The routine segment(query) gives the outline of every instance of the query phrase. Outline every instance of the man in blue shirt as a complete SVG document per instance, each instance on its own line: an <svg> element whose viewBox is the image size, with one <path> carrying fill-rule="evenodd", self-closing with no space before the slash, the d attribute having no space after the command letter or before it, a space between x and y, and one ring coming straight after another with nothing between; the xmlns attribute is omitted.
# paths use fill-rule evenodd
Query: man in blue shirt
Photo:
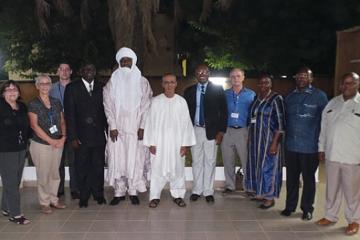
<svg viewBox="0 0 360 240"><path fill-rule="evenodd" d="M74 153L73 149L70 144L66 142L63 150L61 162L59 167L60 181L58 192L58 197L64 195L65 170L65 159L69 160L68 161L69 167L70 183L70 187L72 199L79 199L78 189L76 181L76 177L74 167ZM71 79L70 79L72 72L71 68L70 68L69 64L65 63L60 63L56 74L59 76L59 81L53 84L50 92L50 96L57 99L61 102L62 106L64 106L64 94L66 85L70 83Z"/></svg>
<svg viewBox="0 0 360 240"><path fill-rule="evenodd" d="M311 85L313 78L312 70L304 66L297 73L295 77L296 81L296 89L289 94L285 100L286 114L286 169L286 186L287 190L286 205L285 209L280 213L285 216L290 216L292 212L295 212L297 206L299 194L299 179L301 174L303 178L303 189L301 201L301 210L303 211L302 220L312 220L313 205L315 196L316 185L315 180L315 173L319 165L318 152L318 141L320 130L321 115L323 110L327 103L327 97L323 91L317 89Z"/></svg>
<svg viewBox="0 0 360 240"><path fill-rule="evenodd" d="M248 118L249 108L255 97L255 92L244 87L243 84L245 77L244 71L238 68L234 68L230 73L230 77L232 88L225 91L226 99L227 100L228 114L227 129L221 145L222 155L224 165L225 179L225 189L222 194L227 194L233 192L235 189L235 152L237 153L240 159L243 170L246 168L247 159L248 123Z"/></svg>

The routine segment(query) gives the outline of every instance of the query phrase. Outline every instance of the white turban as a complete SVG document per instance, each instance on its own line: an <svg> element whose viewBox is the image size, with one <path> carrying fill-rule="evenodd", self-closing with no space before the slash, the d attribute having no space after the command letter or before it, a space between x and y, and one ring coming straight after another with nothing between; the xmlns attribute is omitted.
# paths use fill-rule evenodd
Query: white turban
<svg viewBox="0 0 360 240"><path fill-rule="evenodd" d="M133 50L129 48L123 47L117 52L116 56L116 60L119 64L119 68L113 72L110 80L112 93L115 98L115 105L118 114L124 114L136 111L140 105L141 99L141 73L136 65L137 57ZM120 60L125 57L132 59L132 65L130 69L127 67L120 67Z"/></svg>

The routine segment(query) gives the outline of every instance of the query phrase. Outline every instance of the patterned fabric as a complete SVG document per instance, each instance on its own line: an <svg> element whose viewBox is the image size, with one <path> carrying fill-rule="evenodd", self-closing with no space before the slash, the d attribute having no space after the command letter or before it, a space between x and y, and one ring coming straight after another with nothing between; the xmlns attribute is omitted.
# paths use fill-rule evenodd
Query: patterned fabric
<svg viewBox="0 0 360 240"><path fill-rule="evenodd" d="M248 192L256 193L257 196L268 199L272 199L279 196L282 182L282 169L284 160L283 143L284 136L282 137L278 146L277 154L273 155L269 153L270 148L274 134L278 131L283 132L285 121L284 117L285 113L283 98L278 93L273 93L262 101L258 97L252 104L250 108L250 113L251 121L249 130L248 163L246 167L245 180L245 187Z"/></svg>
<svg viewBox="0 0 360 240"><path fill-rule="evenodd" d="M61 129L61 113L63 110L60 100L50 97L50 103L51 107L50 109L46 108L44 104L41 101L39 97L37 97L29 103L28 111L33 113L37 115L38 125L50 138L57 139L61 138L62 134ZM37 142L42 144L49 145L47 142L43 140L34 132L32 139ZM58 131L54 133L50 133L50 128L55 125Z"/></svg>

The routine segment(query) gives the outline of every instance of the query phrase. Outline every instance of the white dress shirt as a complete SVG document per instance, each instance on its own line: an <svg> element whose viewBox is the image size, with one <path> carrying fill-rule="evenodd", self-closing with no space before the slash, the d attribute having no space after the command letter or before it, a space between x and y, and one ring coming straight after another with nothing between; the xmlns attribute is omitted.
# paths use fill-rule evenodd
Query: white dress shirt
<svg viewBox="0 0 360 240"><path fill-rule="evenodd" d="M93 79L91 83L89 83L85 80L82 78L82 80L86 88L89 93L93 91L94 85L94 81Z"/></svg>
<svg viewBox="0 0 360 240"><path fill-rule="evenodd" d="M323 111L322 115L321 130L319 138L319 152L325 152L325 157L327 161L331 161L349 164L360 164L360 95L358 92L355 97L346 101L345 102L342 95L333 98L327 105Z"/></svg>

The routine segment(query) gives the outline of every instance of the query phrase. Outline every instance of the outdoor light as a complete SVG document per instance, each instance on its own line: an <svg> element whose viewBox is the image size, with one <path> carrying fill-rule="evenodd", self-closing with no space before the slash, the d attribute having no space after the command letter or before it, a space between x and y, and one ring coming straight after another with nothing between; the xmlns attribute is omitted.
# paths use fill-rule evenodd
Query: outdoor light
<svg viewBox="0 0 360 240"><path fill-rule="evenodd" d="M287 75L282 75L279 77L283 78L287 78Z"/></svg>
<svg viewBox="0 0 360 240"><path fill-rule="evenodd" d="M224 86L226 83L228 79L229 78L223 77L209 77L209 81L210 81L215 84L218 85Z"/></svg>

